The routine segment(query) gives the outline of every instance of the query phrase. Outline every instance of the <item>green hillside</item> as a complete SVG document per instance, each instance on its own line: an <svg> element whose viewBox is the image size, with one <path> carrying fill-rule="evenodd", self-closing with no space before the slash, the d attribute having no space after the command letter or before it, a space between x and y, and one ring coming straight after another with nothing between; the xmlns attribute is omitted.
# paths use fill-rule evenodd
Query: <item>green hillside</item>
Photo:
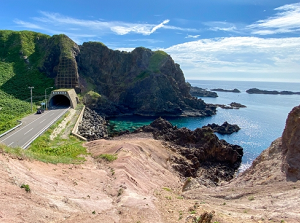
<svg viewBox="0 0 300 223"><path fill-rule="evenodd" d="M47 77L39 71L37 67L41 64L46 53L43 49L43 45L50 36L38 33L27 31L20 31L20 32L4 30L5 31L0 31L0 110L0 133L1 133L16 125L16 120L20 119L31 112L30 99L30 91L29 86L34 86L33 93L33 100L36 106L39 102L43 100L44 92L45 88L54 85L54 80Z"/></svg>

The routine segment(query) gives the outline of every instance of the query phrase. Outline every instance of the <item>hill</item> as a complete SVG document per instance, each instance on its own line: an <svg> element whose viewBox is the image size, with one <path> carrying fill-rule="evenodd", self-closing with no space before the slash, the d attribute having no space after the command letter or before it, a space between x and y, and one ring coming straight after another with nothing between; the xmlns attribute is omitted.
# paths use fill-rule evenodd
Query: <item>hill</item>
<svg viewBox="0 0 300 223"><path fill-rule="evenodd" d="M191 116L209 116L215 114L217 109L213 106L205 104L203 100L194 98L189 94L189 87L185 82L183 73L179 65L175 63L169 55L162 51L152 51L143 47L139 47L129 53L110 49L100 42L89 42L78 45L65 35L57 35L51 36L29 31L17 31L1 30L0 35L0 105L2 109L0 113L0 133L14 125L17 119L29 113L31 109L29 102L30 94L29 86L34 86L33 92L35 107L43 100L46 88L54 86L58 88L73 88L83 95L89 92L96 92L97 98L87 94L83 101L90 107L96 110L101 114L106 116L127 115L135 114L156 116L160 115Z"/></svg>

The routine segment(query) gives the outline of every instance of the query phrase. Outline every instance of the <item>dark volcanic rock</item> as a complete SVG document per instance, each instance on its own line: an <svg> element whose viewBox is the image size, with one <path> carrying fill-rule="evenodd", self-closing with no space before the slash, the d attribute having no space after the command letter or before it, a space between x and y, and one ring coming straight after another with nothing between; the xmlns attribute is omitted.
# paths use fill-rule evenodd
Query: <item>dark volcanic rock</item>
<svg viewBox="0 0 300 223"><path fill-rule="evenodd" d="M173 144L172 148L182 155L182 157L172 157L171 159L174 164L173 167L185 177L203 177L202 171L206 172L208 177L210 172L208 166L213 166L214 172L217 173L209 177L214 179L212 183L217 184L221 181L225 180L227 181L233 178L235 172L240 166L243 154L243 148L237 145L232 145L223 140L219 140L217 136L213 133L212 129L208 127L198 128L193 131L186 128L178 128L162 118L158 118L148 126L144 126L137 130L138 131L152 132L155 139L159 139L167 141Z"/></svg>
<svg viewBox="0 0 300 223"><path fill-rule="evenodd" d="M101 43L89 42L80 46L80 53L77 57L77 61L79 69L79 74L84 78L89 80L96 87L95 91L101 95L101 99L94 105L88 105L99 113L111 116L130 114L153 116L161 116L165 115L178 116L209 116L216 113L216 107L211 105L207 105L203 100L192 97L189 92L190 90L188 85L186 85L184 75L178 64L174 63L173 59L169 55L162 51L152 51L148 49L140 47L129 53L111 50Z"/></svg>
<svg viewBox="0 0 300 223"><path fill-rule="evenodd" d="M215 88L217 89L211 89L211 91L227 92L237 93L241 93L240 90L236 89L236 88L232 90L228 90L220 88Z"/></svg>
<svg viewBox="0 0 300 223"><path fill-rule="evenodd" d="M86 107L84 113L83 118L79 126L78 127L78 131L80 135L84 137L90 141L103 138L107 138L108 136L106 123L105 119L100 116L94 111Z"/></svg>
<svg viewBox="0 0 300 223"><path fill-rule="evenodd" d="M221 126L217 124L213 123L214 124L209 124L206 126L203 127L209 127L215 132L222 134L231 134L235 132L237 132L241 129L240 128L239 126L235 124L234 125L227 123L229 122L224 122Z"/></svg>
<svg viewBox="0 0 300 223"><path fill-rule="evenodd" d="M217 93L215 92L209 91L205 89L197 87L195 87L191 86L188 82L187 84L189 84L190 88L190 94L195 97L218 97Z"/></svg>
<svg viewBox="0 0 300 223"><path fill-rule="evenodd" d="M287 178L290 180L295 181L300 180L300 106L296 106L298 107L293 108L291 112L289 114L287 119L286 124L282 137L283 157L284 157L283 164L283 169L286 173Z"/></svg>
<svg viewBox="0 0 300 223"><path fill-rule="evenodd" d="M270 94L279 95L277 94L284 95L289 95L296 94L300 95L300 92L284 91L277 91L275 90L271 91L267 90L262 90L255 88L250 88L252 89L248 89L246 92L250 94Z"/></svg>

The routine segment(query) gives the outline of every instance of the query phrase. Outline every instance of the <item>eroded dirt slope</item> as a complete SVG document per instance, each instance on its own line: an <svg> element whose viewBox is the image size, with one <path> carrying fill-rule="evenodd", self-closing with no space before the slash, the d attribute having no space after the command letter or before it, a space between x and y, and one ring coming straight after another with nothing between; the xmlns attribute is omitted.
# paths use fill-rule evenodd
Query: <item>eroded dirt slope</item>
<svg viewBox="0 0 300 223"><path fill-rule="evenodd" d="M136 222L191 222L192 216L198 216L206 211L215 211L212 222L299 222L300 216L299 212L300 182L275 181L272 176L270 183L250 183L256 179L239 178L228 184L218 187L199 187L182 193L184 181L171 167L169 160L170 155L175 155L163 141L153 139L145 133L119 137L114 140L99 140L87 143L86 146L91 154L85 163L80 165L48 164L36 161L23 160L4 154L0 154L0 222ZM103 153L117 154L118 158L112 162L107 162L97 157ZM32 191L28 194L20 186L27 183Z"/></svg>

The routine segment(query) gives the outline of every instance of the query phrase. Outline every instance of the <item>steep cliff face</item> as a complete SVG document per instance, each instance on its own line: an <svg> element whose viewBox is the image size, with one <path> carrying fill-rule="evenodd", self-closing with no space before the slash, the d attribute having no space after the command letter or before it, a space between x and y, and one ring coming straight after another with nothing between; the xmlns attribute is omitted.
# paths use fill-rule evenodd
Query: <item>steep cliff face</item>
<svg viewBox="0 0 300 223"><path fill-rule="evenodd" d="M2 31L0 34L0 59L3 58L3 61L16 64L16 58L22 67L22 74L26 70L30 70L47 79L55 79L55 88L74 88L78 93L81 89L85 93L91 90L100 94L99 100L93 101L93 105L88 103L86 105L106 116L130 114L147 115L160 115L207 116L215 114L216 110L214 106L205 104L203 100L193 98L189 92L189 87L186 83L183 73L178 64L175 63L169 55L162 51L152 51L143 47L139 47L129 53L111 50L100 42L88 42L79 46L65 35L59 35L49 36L37 33L25 31L18 32L10 31ZM46 87L53 86L53 83L49 84L36 84L40 78L36 78L31 71L30 78L35 81L29 81L31 86L41 86L41 93ZM11 93L9 89L16 89L7 86L6 91ZM25 86L23 90L27 92L27 86ZM13 68L17 71L15 64ZM12 59L10 55L14 55Z"/></svg>
<svg viewBox="0 0 300 223"><path fill-rule="evenodd" d="M183 73L178 64L175 63L169 55L162 51L153 51L141 47L137 48L130 53L110 50L101 43L89 42L80 46L80 53L77 58L80 75L84 77L95 86L97 92L106 97L106 101L102 97L97 104L92 107L100 113L107 115L132 114L145 115L178 115L205 116L215 114L215 107L206 105L203 101L192 98L189 92L189 87L186 85ZM109 108L106 106L109 102Z"/></svg>
<svg viewBox="0 0 300 223"><path fill-rule="evenodd" d="M300 106L297 106L290 112L287 119L285 128L282 136L283 160L283 169L285 172L288 179L294 181L300 180Z"/></svg>

